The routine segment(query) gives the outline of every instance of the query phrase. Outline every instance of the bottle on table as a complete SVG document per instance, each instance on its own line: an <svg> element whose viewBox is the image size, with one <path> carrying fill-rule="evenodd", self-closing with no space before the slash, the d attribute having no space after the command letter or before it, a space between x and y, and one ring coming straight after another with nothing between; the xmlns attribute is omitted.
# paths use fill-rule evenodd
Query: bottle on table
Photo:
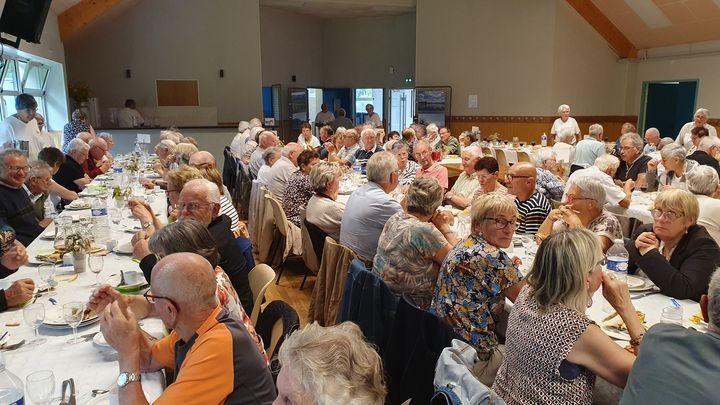
<svg viewBox="0 0 720 405"><path fill-rule="evenodd" d="M4 355L0 352L0 404L5 405L21 405L25 403L24 398L24 386L22 380L10 371L6 369L6 363Z"/></svg>
<svg viewBox="0 0 720 405"><path fill-rule="evenodd" d="M542 147L546 147L547 145L547 137L546 133L543 133L541 137L541 145Z"/></svg>
<svg viewBox="0 0 720 405"><path fill-rule="evenodd" d="M615 239L613 244L607 252L607 270L612 272L613 275L624 282L627 282L629 254L626 248L625 248L623 239Z"/></svg>

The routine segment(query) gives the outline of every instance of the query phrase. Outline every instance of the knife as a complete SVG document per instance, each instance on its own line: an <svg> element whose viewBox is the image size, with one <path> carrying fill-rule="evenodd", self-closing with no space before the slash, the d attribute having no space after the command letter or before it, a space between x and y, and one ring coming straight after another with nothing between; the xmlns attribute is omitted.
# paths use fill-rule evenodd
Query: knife
<svg viewBox="0 0 720 405"><path fill-rule="evenodd" d="M661 291L655 290L653 291L651 291L635 295L631 295L631 299L636 299L645 297L650 295L657 294L661 293Z"/></svg>
<svg viewBox="0 0 720 405"><path fill-rule="evenodd" d="M62 385L62 394L61 401L59 405L68 405L68 403L65 399L66 395L66 391L69 381L70 380L63 380Z"/></svg>
<svg viewBox="0 0 720 405"><path fill-rule="evenodd" d="M75 387L73 378L69 378L70 392L70 396L68 401L68 405L77 405L76 402L75 391Z"/></svg>

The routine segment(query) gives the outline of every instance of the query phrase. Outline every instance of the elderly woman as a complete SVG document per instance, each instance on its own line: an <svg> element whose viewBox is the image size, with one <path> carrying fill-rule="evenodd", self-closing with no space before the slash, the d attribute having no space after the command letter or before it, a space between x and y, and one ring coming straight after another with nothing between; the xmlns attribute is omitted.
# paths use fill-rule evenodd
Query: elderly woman
<svg viewBox="0 0 720 405"><path fill-rule="evenodd" d="M648 162L648 170L645 177L648 191L655 191L659 189L674 188L687 189L686 180L686 175L699 165L696 161L686 159L686 151L684 147L676 144L671 144L663 148L660 153L664 170L663 173L659 171L657 160L652 160Z"/></svg>
<svg viewBox="0 0 720 405"><path fill-rule="evenodd" d="M396 293L410 296L419 307L427 309L430 305L438 275L439 267L452 247L457 241L453 232L448 225L448 214L436 210L442 203L443 191L437 180L430 178L416 178L410 186L405 199L405 212L398 212L388 219L379 238L377 251L373 263L373 271L381 276L392 291Z"/></svg>
<svg viewBox="0 0 720 405"><path fill-rule="evenodd" d="M309 177L309 181L315 194L310 199L307 204L306 211L306 220L319 228L335 240L339 242L342 217L345 207L342 203L337 200L342 172L339 166L335 163L319 162L310 172Z"/></svg>
<svg viewBox="0 0 720 405"><path fill-rule="evenodd" d="M300 228L300 208L306 206L313 194L313 189L308 177L312 169L319 161L318 153L314 150L305 150L299 154L297 159L298 169L289 177L282 202L283 209L289 221Z"/></svg>
<svg viewBox="0 0 720 405"><path fill-rule="evenodd" d="M709 166L701 165L687 175L687 184L688 190L696 196L699 206L699 214L697 223L705 228L715 241L720 244L720 200L714 198L720 190L719 185L720 181L716 170Z"/></svg>
<svg viewBox="0 0 720 405"><path fill-rule="evenodd" d="M65 161L66 157L60 150L54 147L47 147L40 150L38 154L38 159L47 163L51 168L51 175L55 175ZM50 194L58 196L67 201L74 201L79 197L76 191L71 191L55 182L56 181L52 180L48 190Z"/></svg>
<svg viewBox="0 0 720 405"><path fill-rule="evenodd" d="M491 193L499 193L505 195L509 194L507 188L498 182L499 165L496 159L490 156L486 156L479 158L475 164L476 177L478 178L479 185L473 197L473 201L483 195Z"/></svg>
<svg viewBox="0 0 720 405"><path fill-rule="evenodd" d="M704 227L697 224L699 213L698 199L689 191L678 189L670 189L660 192L655 200L652 215L654 220L653 224L644 224L636 229L631 240L625 244L629 254L629 273L635 273L639 268L667 295L680 299L691 299L698 301L701 295L706 293L710 275L720 264L720 248Z"/></svg>
<svg viewBox="0 0 720 405"><path fill-rule="evenodd" d="M500 345L496 333L496 325L503 311L506 297L514 301L522 286L518 260L512 260L504 250L511 245L514 231L517 227L517 209L514 201L499 194L489 194L481 197L472 205L471 214L472 219L470 236L456 244L449 253L441 268L431 309L452 326L456 333L475 348L481 361L476 363L473 373L485 384L490 386L505 356L504 347Z"/></svg>
<svg viewBox="0 0 720 405"><path fill-rule="evenodd" d="M406 143L402 141L394 143L391 150L397 159L400 172L398 183L401 186L408 186L415 178L417 171L420 167L418 163L409 159L410 153L410 146Z"/></svg>
<svg viewBox="0 0 720 405"><path fill-rule="evenodd" d="M536 183L536 189L550 199L561 201L564 193L564 181L556 174L557 170L557 155L553 149L545 147L539 150L535 156L535 162L537 174Z"/></svg>
<svg viewBox="0 0 720 405"><path fill-rule="evenodd" d="M566 163L570 163L574 162L575 158L575 147L571 145L575 138L575 135L570 128L563 128L557 134L555 143L551 149L556 153L556 158L561 161Z"/></svg>
<svg viewBox="0 0 720 405"><path fill-rule="evenodd" d="M344 322L333 326L323 327L316 323L310 324L290 335L280 347L279 358L282 367L277 378L278 395L273 405L293 404L298 405L327 404L335 403L342 404L382 405L385 400L386 390L383 378L383 368L381 358L371 345L365 340L362 332L358 326L350 322Z"/></svg>
<svg viewBox="0 0 720 405"><path fill-rule="evenodd" d="M692 140L692 128L705 128L710 136L717 137L717 131L713 126L707 123L710 111L704 108L699 108L694 115L694 120L685 124L680 130L676 139L675 143L681 146L684 146L686 150L690 150L694 147Z"/></svg>
<svg viewBox="0 0 720 405"><path fill-rule="evenodd" d="M174 150L173 157L174 155L174 163L180 166L188 164L190 159L191 155L199 151L197 147L190 143L181 142L177 144Z"/></svg>
<svg viewBox="0 0 720 405"><path fill-rule="evenodd" d="M88 118L86 113L79 109L73 111L71 117L71 121L66 124L63 129L63 137L62 150L67 153L68 151L68 147L71 141L76 138L79 133L86 132L90 133L94 138L95 132L91 125L88 124L87 120Z"/></svg>
<svg viewBox="0 0 720 405"><path fill-rule="evenodd" d="M597 239L588 229L571 229L551 235L539 248L533 265L526 279L527 285L519 293L509 317L505 346L507 356L496 377L493 390L509 404L592 404L596 375L619 387L623 387L636 357L618 345L584 314L591 304L593 295L602 284L602 294L624 321L631 339L630 345L635 347L639 345L645 330L637 317L625 283L602 272L603 255Z"/></svg>
<svg viewBox="0 0 720 405"><path fill-rule="evenodd" d="M167 198L169 203L168 212L168 220L172 222L177 220L178 211L173 208L178 201L180 192L186 183L192 180L204 178L202 172L196 168L188 165L186 165L177 169L168 171L164 178L167 183ZM155 230L163 227L164 225L154 213L150 205L146 203L135 200L129 200L128 206L134 217L138 219L141 224L151 223L153 227L145 230L150 234Z"/></svg>
<svg viewBox="0 0 720 405"><path fill-rule="evenodd" d="M337 153L333 153L329 154L328 161L333 162L338 161L348 166L354 161L355 152L359 150L360 146L358 142L360 137L358 132L354 129L349 129L345 132L344 139L344 144L342 148Z"/></svg>
<svg viewBox="0 0 720 405"><path fill-rule="evenodd" d="M60 166L58 170L53 176L53 180L59 185L70 191L77 193L81 192L92 180L84 173L83 168L89 155L90 146L81 139L75 137L68 145L68 150L65 160ZM62 198L61 203L63 207L71 201Z"/></svg>
<svg viewBox="0 0 720 405"><path fill-rule="evenodd" d="M282 148L278 147L270 147L263 151L262 158L264 163L258 171L257 177L257 181L264 184L267 184L270 178L270 169L274 164L275 162L279 160L282 155Z"/></svg>
<svg viewBox="0 0 720 405"><path fill-rule="evenodd" d="M540 244L549 234L572 228L586 228L593 232L599 240L602 251L606 252L612 245L614 240L623 238L621 226L617 218L604 208L606 201L606 192L600 180L592 177L580 177L574 179L565 196L565 204L556 209L552 210L540 227L535 237L536 241Z"/></svg>
<svg viewBox="0 0 720 405"><path fill-rule="evenodd" d="M480 186L478 179L475 173L476 171L475 167L476 163L482 156L482 150L476 146L468 146L462 150L461 155L463 171L459 175L452 188L445 194L444 198L445 202L451 204L457 208L464 209L469 206L477 190Z"/></svg>
<svg viewBox="0 0 720 405"><path fill-rule="evenodd" d="M557 136L561 133L563 129L568 129L572 137L568 143L574 143L573 141L575 136L580 134L580 130L576 120L570 116L570 106L563 104L558 107L558 111L559 117L554 122L550 131L551 134Z"/></svg>

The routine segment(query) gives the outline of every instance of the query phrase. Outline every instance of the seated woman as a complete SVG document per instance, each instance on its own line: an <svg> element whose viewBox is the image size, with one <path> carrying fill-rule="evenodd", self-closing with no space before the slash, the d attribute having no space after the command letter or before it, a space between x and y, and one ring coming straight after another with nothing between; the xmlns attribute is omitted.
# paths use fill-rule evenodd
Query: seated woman
<svg viewBox="0 0 720 405"><path fill-rule="evenodd" d="M450 213L437 211L442 202L443 189L435 178L416 178L410 186L405 199L406 212L398 212L388 219L379 238L377 251L373 263L373 271L380 275L393 292L410 296L418 306L425 309L429 307L434 292L440 266L451 248L457 241L448 224Z"/></svg>
<svg viewBox="0 0 720 405"><path fill-rule="evenodd" d="M297 156L297 162L299 169L292 174L288 179L282 203L284 211L288 220L293 224L299 228L300 226L300 207L306 207L309 200L313 194L313 189L308 178L309 174L312 169L319 161L319 154L314 150L305 150Z"/></svg>
<svg viewBox="0 0 720 405"><path fill-rule="evenodd" d="M471 205L472 198L480 185L477 178L475 167L476 161L482 157L482 150L476 146L468 146L462 150L461 155L463 171L459 175L452 188L445 194L444 198L445 202L449 203L458 208L464 209Z"/></svg>
<svg viewBox="0 0 720 405"><path fill-rule="evenodd" d="M153 165L153 170L162 176L169 170L171 165L175 160L175 156L174 156L176 144L171 140L167 139L163 139L154 148L155 152L158 157L158 161Z"/></svg>
<svg viewBox="0 0 720 405"><path fill-rule="evenodd" d="M412 160L409 160L410 148L408 144L401 141L399 141L394 143L391 149L397 160L400 173L398 183L399 186L407 187L414 179L418 169L420 167L418 163Z"/></svg>
<svg viewBox="0 0 720 405"><path fill-rule="evenodd" d="M592 404L596 375L619 387L624 386L636 357L618 345L584 314L592 302L592 297L601 285L604 298L610 303L624 321L631 339L630 344L635 347L639 345L645 330L638 318L629 295L627 284L602 272L603 255L596 236L587 229L572 229L552 234L539 248L533 265L525 280L527 284L519 293L509 317L505 347L507 357L498 372L492 389L509 404Z"/></svg>
<svg viewBox="0 0 720 405"><path fill-rule="evenodd" d="M309 180L315 194L309 199L306 209L306 220L319 228L336 241L339 241L342 218L345 206L337 200L342 172L338 164L334 163L320 162L310 171Z"/></svg>
<svg viewBox="0 0 720 405"><path fill-rule="evenodd" d="M481 361L476 364L473 372L483 384L490 386L505 356L504 346L499 344L495 329L498 318L503 312L506 297L514 301L524 283L520 281L522 276L518 268L520 262L512 259L502 250L511 246L513 234L517 226L517 209L514 201L499 194L488 194L481 197L473 203L471 211L471 235L454 246L443 263L438 278L431 310L453 327L456 333L475 348Z"/></svg>
<svg viewBox="0 0 720 405"><path fill-rule="evenodd" d="M200 150L194 144L185 142L181 142L176 145L173 155L174 159L173 164L171 164L170 168L173 168L176 163L179 166L187 165L192 154L197 152Z"/></svg>
<svg viewBox="0 0 720 405"><path fill-rule="evenodd" d="M719 186L720 180L716 170L710 166L701 165L686 175L688 190L696 196L699 206L699 214L697 224L703 226L713 238L716 242L720 244L720 200L715 197L720 190Z"/></svg>
<svg viewBox="0 0 720 405"><path fill-rule="evenodd" d="M565 204L556 209L552 210L540 227L535 237L537 243L541 243L549 234L572 228L585 228L591 230L597 237L600 243L602 251L606 252L612 245L614 240L623 238L621 226L617 218L604 208L606 196L605 189L598 179L591 177L574 178L567 192Z"/></svg>
<svg viewBox="0 0 720 405"><path fill-rule="evenodd" d="M686 152L683 146L672 144L664 147L660 152L664 170L662 173L658 168L659 161L653 160L648 162L648 170L646 174L645 180L647 184L647 191L655 191L659 189L674 188L687 189L686 180L686 174L690 172L698 166L697 161L686 159Z"/></svg>
<svg viewBox="0 0 720 405"><path fill-rule="evenodd" d="M463 131L458 138L459 143L461 148L461 150L469 146L475 142L476 141L474 133L473 133L469 131Z"/></svg>
<svg viewBox="0 0 720 405"><path fill-rule="evenodd" d="M550 199L558 201L562 200L565 185L561 177L557 175L557 156L553 148L542 148L536 153L535 162L537 174L536 183L536 189Z"/></svg>
<svg viewBox="0 0 720 405"><path fill-rule="evenodd" d="M660 192L655 200L652 215L654 220L653 224L644 224L636 229L631 240L625 244L629 254L629 273L635 273L639 268L667 295L680 299L690 299L699 301L701 295L706 293L711 274L720 264L720 248L704 227L697 224L699 213L698 199L688 191L679 189L670 189Z"/></svg>
<svg viewBox="0 0 720 405"><path fill-rule="evenodd" d="M192 252L204 257L215 270L215 276L217 283L217 297L220 304L228 313L242 321L267 363L263 346L262 340L256 332L251 320L244 310L240 300L228 276L218 264L220 256L212 236L205 226L194 220L189 219L170 224L162 229L155 232L148 242L149 248L159 259L170 254L181 252ZM99 314L107 305L117 300L124 300L133 311L137 318L140 319L157 315L154 311L155 307L148 302L143 295L122 295L109 285L102 285L95 290L90 297L88 307Z"/></svg>
<svg viewBox="0 0 720 405"><path fill-rule="evenodd" d="M283 343L279 351L279 360L282 366L277 379L278 396L275 403L303 405L316 404L346 404L383 405L387 391L383 379L383 367L381 358L372 346L365 340L359 327L351 322L345 322L329 327L322 327L316 323L310 324L290 335Z"/></svg>
<svg viewBox="0 0 720 405"><path fill-rule="evenodd" d="M257 181L266 185L268 182L270 174L270 169L274 164L282 155L282 149L278 147L270 147L263 151L262 158L264 163L258 171L257 177Z"/></svg>
<svg viewBox="0 0 720 405"><path fill-rule="evenodd" d="M478 179L479 186L473 197L473 201L484 194L493 193L499 193L504 195L508 195L508 191L507 188L498 182L499 165L496 159L490 156L485 156L478 159L475 165L476 175Z"/></svg>
<svg viewBox="0 0 720 405"><path fill-rule="evenodd" d="M53 147L45 147L38 152L38 159L47 163L51 168L51 175L55 175L58 171L60 167L65 161L65 156L60 149ZM73 201L79 198L77 193L66 188L60 185L51 179L51 183L48 189L49 193L62 199L68 201Z"/></svg>
<svg viewBox="0 0 720 405"><path fill-rule="evenodd" d="M210 167L204 166L198 168L204 178L216 184L220 192L221 196L220 205L221 203L220 215L225 214L231 219L231 231L236 235L240 227L240 222L238 213L234 206L229 192L223 183L221 174L216 167Z"/></svg>

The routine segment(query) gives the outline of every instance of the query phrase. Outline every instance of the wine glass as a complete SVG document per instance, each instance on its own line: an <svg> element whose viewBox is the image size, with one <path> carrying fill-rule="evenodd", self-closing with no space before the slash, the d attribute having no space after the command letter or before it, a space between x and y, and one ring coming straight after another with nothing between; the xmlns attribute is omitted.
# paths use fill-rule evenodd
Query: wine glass
<svg viewBox="0 0 720 405"><path fill-rule="evenodd" d="M93 255L89 255L88 262L90 269L96 276L96 282L92 286L100 286L99 277L99 273L103 270L104 260L104 256L97 254Z"/></svg>
<svg viewBox="0 0 720 405"><path fill-rule="evenodd" d="M56 286L57 284L54 279L54 278L56 272L56 268L55 264L43 264L38 267L38 271L40 279L46 284L48 291Z"/></svg>
<svg viewBox="0 0 720 405"><path fill-rule="evenodd" d="M122 213L120 209L111 209L110 212L110 218L114 225L119 226L120 223L122 219Z"/></svg>
<svg viewBox="0 0 720 405"><path fill-rule="evenodd" d="M44 338L39 338L39 333L38 331L39 327L43 322L45 318L45 309L43 303L33 303L29 304L23 308L23 316L25 323L33 329L34 333L35 339L28 343L35 345L40 345L46 342L48 340Z"/></svg>
<svg viewBox="0 0 720 405"><path fill-rule="evenodd" d="M52 398L55 390L55 377L53 371L49 370L40 370L28 375L26 379L26 391L33 403L42 404L48 404Z"/></svg>
<svg viewBox="0 0 720 405"><path fill-rule="evenodd" d="M63 305L63 317L66 322L72 327L73 331L73 338L69 339L68 343L72 344L79 343L83 341L82 339L77 337L77 328L83 319L85 307L85 303L81 302L71 302Z"/></svg>

